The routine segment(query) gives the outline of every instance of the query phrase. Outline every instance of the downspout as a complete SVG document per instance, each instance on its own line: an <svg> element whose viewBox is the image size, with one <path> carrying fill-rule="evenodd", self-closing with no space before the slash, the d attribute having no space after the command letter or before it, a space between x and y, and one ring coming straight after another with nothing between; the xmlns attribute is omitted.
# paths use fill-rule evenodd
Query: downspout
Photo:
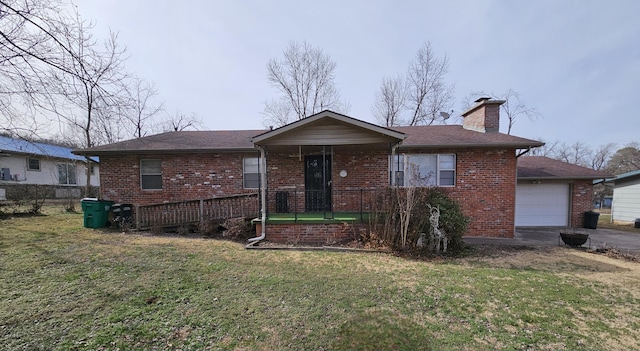
<svg viewBox="0 0 640 351"><path fill-rule="evenodd" d="M261 235L257 237L250 238L247 240L251 243L246 246L252 245L262 240L266 237L266 208L267 204L266 193L267 182L266 171L266 154L264 148L260 146L256 146L260 149L260 162L259 167L261 171L260 173L261 195Z"/></svg>

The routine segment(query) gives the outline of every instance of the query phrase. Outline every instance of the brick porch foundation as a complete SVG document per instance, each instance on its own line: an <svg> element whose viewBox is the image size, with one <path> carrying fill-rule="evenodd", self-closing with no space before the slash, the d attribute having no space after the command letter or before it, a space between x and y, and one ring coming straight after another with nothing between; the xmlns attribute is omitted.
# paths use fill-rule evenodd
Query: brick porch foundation
<svg viewBox="0 0 640 351"><path fill-rule="evenodd" d="M367 224L357 223L342 222L340 223L288 223L284 224L278 223L267 223L266 228L266 236L265 240L272 242L288 244L332 245L356 239L362 236L366 232L367 228ZM261 223L256 223L256 236L261 235L262 226Z"/></svg>

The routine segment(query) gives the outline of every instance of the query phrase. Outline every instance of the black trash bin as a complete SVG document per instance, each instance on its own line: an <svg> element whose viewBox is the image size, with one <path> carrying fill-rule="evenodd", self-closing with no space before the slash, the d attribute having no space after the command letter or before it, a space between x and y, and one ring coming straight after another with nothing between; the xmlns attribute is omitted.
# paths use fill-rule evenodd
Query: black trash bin
<svg viewBox="0 0 640 351"><path fill-rule="evenodd" d="M597 229L598 220L600 214L597 212L592 211L588 211L584 213L584 228L593 229Z"/></svg>
<svg viewBox="0 0 640 351"><path fill-rule="evenodd" d="M113 223L117 229L121 229L127 225L130 225L132 222L132 204L115 204L112 206L113 218Z"/></svg>

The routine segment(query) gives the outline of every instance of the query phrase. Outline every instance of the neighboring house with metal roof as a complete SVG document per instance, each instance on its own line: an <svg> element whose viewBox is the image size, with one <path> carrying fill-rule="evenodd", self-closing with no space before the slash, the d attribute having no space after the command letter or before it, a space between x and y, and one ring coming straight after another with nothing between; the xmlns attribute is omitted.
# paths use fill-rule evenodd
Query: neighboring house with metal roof
<svg viewBox="0 0 640 351"><path fill-rule="evenodd" d="M516 226L561 226L582 227L583 213L592 210L593 194L593 180L609 177L608 173L587 168L542 156L523 156L518 159L516 198Z"/></svg>
<svg viewBox="0 0 640 351"><path fill-rule="evenodd" d="M634 222L640 218L640 170L629 172L617 176L612 179L607 179L607 181L612 181L614 185L613 192L613 198L611 210L613 221L629 223Z"/></svg>
<svg viewBox="0 0 640 351"><path fill-rule="evenodd" d="M85 157L73 154L71 148L13 138L5 136L0 136L0 200L20 200L25 196L33 195L38 191L40 197L45 196L49 198L65 198L72 197L77 198L81 197L82 191L86 184L87 161ZM97 162L92 161L89 167L91 174L90 186L99 187L99 171Z"/></svg>
<svg viewBox="0 0 640 351"><path fill-rule="evenodd" d="M208 131L170 132L112 144L74 151L78 155L99 156L103 173L101 181L101 195L104 199L140 206L242 194L260 194L259 202L263 210L258 235L274 241L323 243L345 239L359 230L357 223L338 219L337 213L363 213L373 209L376 192L392 186L435 186L445 188L450 196L459 201L463 211L471 220L467 235L513 237L515 225L517 158L532 148L543 146L542 142L499 133L499 108L504 101L483 99L463 114L463 125L418 126L386 128L330 111L324 111L274 130ZM322 213L319 223L299 222L298 214ZM277 221L276 214L292 214L293 221ZM168 206L158 216L173 215ZM207 212L200 204L200 213Z"/></svg>

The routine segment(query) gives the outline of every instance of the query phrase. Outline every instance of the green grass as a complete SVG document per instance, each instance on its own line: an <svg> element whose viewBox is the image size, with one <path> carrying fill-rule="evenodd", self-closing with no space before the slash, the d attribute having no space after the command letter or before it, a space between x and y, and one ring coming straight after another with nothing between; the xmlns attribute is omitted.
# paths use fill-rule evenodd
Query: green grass
<svg viewBox="0 0 640 351"><path fill-rule="evenodd" d="M173 350L292 350L313 349L336 350L558 350L640 349L640 306L637 275L631 284L608 284L587 278L592 272L590 266L568 262L557 264L531 261L520 265L496 264L501 258L479 257L417 261L385 254L245 250L240 243L188 237L127 234L82 228L82 214L53 213L45 217L0 220L0 342L6 350L124 350L138 349ZM557 248L559 256L573 251Z"/></svg>
<svg viewBox="0 0 640 351"><path fill-rule="evenodd" d="M612 229L617 230L636 233L640 234L640 228L635 228L634 223L627 223L623 224L617 223L611 223L611 213L600 213L598 220L598 228Z"/></svg>

